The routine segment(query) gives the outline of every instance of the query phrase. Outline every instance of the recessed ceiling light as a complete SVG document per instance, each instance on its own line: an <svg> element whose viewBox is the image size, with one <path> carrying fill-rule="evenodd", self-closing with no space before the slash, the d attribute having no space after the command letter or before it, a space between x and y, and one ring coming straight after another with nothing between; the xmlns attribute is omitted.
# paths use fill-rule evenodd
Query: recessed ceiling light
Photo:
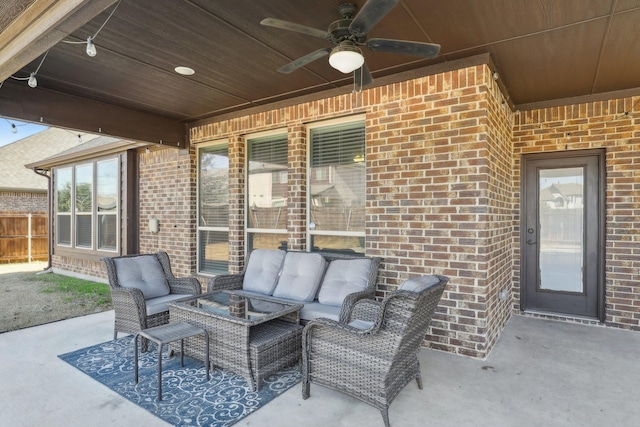
<svg viewBox="0 0 640 427"><path fill-rule="evenodd" d="M182 66L179 66L175 67L175 72L182 75L192 75L196 72L191 68Z"/></svg>

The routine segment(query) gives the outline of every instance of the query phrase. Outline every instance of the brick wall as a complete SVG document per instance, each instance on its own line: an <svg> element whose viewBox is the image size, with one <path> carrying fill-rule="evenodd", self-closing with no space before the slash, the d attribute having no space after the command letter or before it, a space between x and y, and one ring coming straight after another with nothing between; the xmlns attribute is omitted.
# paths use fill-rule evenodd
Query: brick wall
<svg viewBox="0 0 640 427"><path fill-rule="evenodd" d="M640 96L522 112L516 113L514 128L514 188L518 190L520 183L520 155L530 153L601 148L606 149L606 227L605 286L606 292L605 321L608 325L640 331L640 252L638 248L640 241L640 151ZM516 309L519 296L519 265L515 265L514 288L516 292ZM519 191L514 192L514 207L519 204ZM519 235L516 229L514 238L519 246Z"/></svg>
<svg viewBox="0 0 640 427"><path fill-rule="evenodd" d="M22 212L27 213L40 213L48 211L48 200L47 193L39 193L17 192L2 191L0 194L0 210L3 211Z"/></svg>
<svg viewBox="0 0 640 427"><path fill-rule="evenodd" d="M487 108L487 117L481 119L487 130L487 149L479 157L486 160L488 173L487 186L487 210L485 218L479 218L486 226L485 248L487 261L485 306L486 320L487 348L492 348L510 316L513 305L512 279L514 259L513 254L513 240L512 236L514 224L513 185L513 167L512 134L514 116L502 95L497 89L496 85L491 86L490 99L482 106ZM507 300L501 300L497 297L500 291L506 291Z"/></svg>
<svg viewBox="0 0 640 427"><path fill-rule="evenodd" d="M70 256L52 255L52 266L55 272L67 275L83 276L91 280L100 279L106 283L107 277L106 268L104 262L94 260L82 259Z"/></svg>
<svg viewBox="0 0 640 427"><path fill-rule="evenodd" d="M481 65L370 89L358 94L349 93L331 98L227 120L215 121L191 129L191 144L222 140L229 142L231 196L239 200L231 203L232 212L239 214L231 229L231 255L243 255L242 240L243 212L232 210L244 203L244 185L238 185L244 178L244 134L285 127L289 135L289 181L288 226L290 248L306 249L306 145L305 123L364 113L366 125L366 255L383 257L377 295L382 297L410 276L434 273L448 275L451 280L435 318L429 338L432 347L477 357L485 357L511 311L510 302L497 300L497 290L510 288L511 275L512 203L510 138L512 115L502 104L502 97L491 76L489 67ZM242 259L230 266L231 272L238 272Z"/></svg>
<svg viewBox="0 0 640 427"><path fill-rule="evenodd" d="M230 271L240 271L244 259L245 135L278 128L289 133L287 226L289 249L306 250L307 144L306 123L359 114L365 114L366 138L366 255L383 257L378 284L378 297L382 297L412 275L436 273L450 276L450 282L435 316L425 344L437 349L483 358L490 352L511 312L519 312L519 216L520 160L521 154L596 148L606 148L606 323L611 326L640 330L639 240L640 186L640 98L629 98L514 113L508 108L488 66L480 65L352 93L225 120L212 121L190 129L191 151L167 149L140 155L140 252L168 251L177 276L196 274L197 175L196 152L197 144L218 141L228 143L230 159ZM101 276L103 266L86 262L75 265L78 273ZM148 218L159 218L160 231L156 235L148 231ZM498 292L506 290L507 300L498 299ZM54 256L54 263L73 264ZM207 277L199 277L205 289Z"/></svg>
<svg viewBox="0 0 640 427"><path fill-rule="evenodd" d="M140 223L139 242L140 253L148 253L164 250L169 254L175 276L192 275L196 270L196 161L194 149L189 150L167 149L155 149L139 155L139 219ZM152 233L149 229L149 218L156 218L159 222L159 233Z"/></svg>

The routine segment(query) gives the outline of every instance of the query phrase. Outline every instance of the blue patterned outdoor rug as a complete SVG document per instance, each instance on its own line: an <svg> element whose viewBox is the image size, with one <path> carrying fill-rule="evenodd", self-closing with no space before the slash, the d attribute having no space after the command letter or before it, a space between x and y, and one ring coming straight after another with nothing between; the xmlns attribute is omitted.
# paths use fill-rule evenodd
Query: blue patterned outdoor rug
<svg viewBox="0 0 640 427"><path fill-rule="evenodd" d="M184 426L221 427L230 426L261 407L300 381L300 374L297 366L283 370L265 380L260 390L256 392L251 391L242 377L231 372L215 368L211 373L210 381L206 381L203 362L184 356L185 367L181 367L179 353L170 357L167 352L163 352L163 386L162 401L157 401L157 348L151 342L149 352L139 354L139 384L134 383L133 347L131 335L58 356L63 360L163 420L176 426Z"/></svg>

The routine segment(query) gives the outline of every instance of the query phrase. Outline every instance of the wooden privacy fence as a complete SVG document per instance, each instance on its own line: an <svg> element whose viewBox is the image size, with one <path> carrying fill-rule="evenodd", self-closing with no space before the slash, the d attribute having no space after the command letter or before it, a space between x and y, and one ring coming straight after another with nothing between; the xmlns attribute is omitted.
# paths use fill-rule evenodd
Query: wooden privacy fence
<svg viewBox="0 0 640 427"><path fill-rule="evenodd" d="M48 222L46 213L0 213L0 263L25 262L48 259Z"/></svg>

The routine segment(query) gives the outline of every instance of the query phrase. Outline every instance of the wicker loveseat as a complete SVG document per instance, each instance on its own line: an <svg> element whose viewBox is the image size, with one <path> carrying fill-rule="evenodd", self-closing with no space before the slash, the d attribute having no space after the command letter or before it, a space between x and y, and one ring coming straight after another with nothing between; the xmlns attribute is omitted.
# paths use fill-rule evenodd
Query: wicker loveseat
<svg viewBox="0 0 640 427"><path fill-rule="evenodd" d="M346 320L339 322L326 319L318 319L310 322L304 327L303 336L302 394L304 400L310 396L310 383L316 383L350 395L380 410L386 427L389 427L388 407L399 392L414 378L422 390L422 382L418 357L418 351L427 331L430 321L448 281L445 276L418 276L406 281L399 289L386 296L383 301L361 300L354 305Z"/></svg>
<svg viewBox="0 0 640 427"><path fill-rule="evenodd" d="M208 292L220 290L240 290L249 294L269 296L305 305L300 314L302 322L320 318L327 318L337 320L343 319L357 300L374 297L379 266L381 259L376 257L364 257L350 254L316 253L261 249L256 249L249 254L243 270L239 274L221 275L211 278L208 284Z"/></svg>
<svg viewBox="0 0 640 427"><path fill-rule="evenodd" d="M130 255L107 258L102 258L106 265L113 305L115 313L114 334L116 340L118 332L134 334L144 329L168 323L169 317L167 302L177 299L202 293L199 281L195 277L176 278L172 273L168 254L163 251L152 254Z"/></svg>

